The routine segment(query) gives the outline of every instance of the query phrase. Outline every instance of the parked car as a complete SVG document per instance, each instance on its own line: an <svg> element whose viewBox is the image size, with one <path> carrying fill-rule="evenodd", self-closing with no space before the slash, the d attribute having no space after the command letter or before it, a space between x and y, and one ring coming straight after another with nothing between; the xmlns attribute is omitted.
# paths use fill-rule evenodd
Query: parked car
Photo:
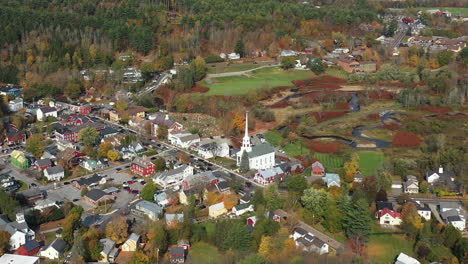
<svg viewBox="0 0 468 264"><path fill-rule="evenodd" d="M81 199L73 199L73 202L77 202Z"/></svg>
<svg viewBox="0 0 468 264"><path fill-rule="evenodd" d="M117 168L116 171L121 171L123 169L121 168Z"/></svg>
<svg viewBox="0 0 468 264"><path fill-rule="evenodd" d="M30 186L33 187L37 187L37 184L33 183L31 183Z"/></svg>
<svg viewBox="0 0 468 264"><path fill-rule="evenodd" d="M131 180L126 183L129 185L131 185L137 182L135 180Z"/></svg>
<svg viewBox="0 0 468 264"><path fill-rule="evenodd" d="M145 185L147 183L145 181L141 181L140 183L141 185Z"/></svg>
<svg viewBox="0 0 468 264"><path fill-rule="evenodd" d="M128 186L124 186L123 189L125 190L129 190L131 188Z"/></svg>
<svg viewBox="0 0 468 264"><path fill-rule="evenodd" d="M135 194L139 194L139 191L137 190L132 190L131 193Z"/></svg>
<svg viewBox="0 0 468 264"><path fill-rule="evenodd" d="M62 184L67 185L71 184L69 183L71 182L66 181Z"/></svg>

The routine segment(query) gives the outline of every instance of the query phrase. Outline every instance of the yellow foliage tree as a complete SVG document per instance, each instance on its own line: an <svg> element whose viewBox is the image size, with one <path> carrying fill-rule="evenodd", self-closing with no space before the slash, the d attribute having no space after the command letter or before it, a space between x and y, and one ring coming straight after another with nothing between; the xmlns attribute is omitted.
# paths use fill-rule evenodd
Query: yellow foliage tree
<svg viewBox="0 0 468 264"><path fill-rule="evenodd" d="M120 159L120 155L118 151L114 150L109 150L107 153L107 158L111 160L111 161L115 161L119 159Z"/></svg>
<svg viewBox="0 0 468 264"><path fill-rule="evenodd" d="M421 222L421 217L418 213L418 211L415 204L413 203L408 203L403 206L401 214L403 222L407 223L411 223L412 225L418 229L421 229L423 225L422 220Z"/></svg>
<svg viewBox="0 0 468 264"><path fill-rule="evenodd" d="M114 241L118 244L122 243L127 239L128 235L128 225L127 221L125 217L117 217L107 224L105 231L106 231L106 236L113 240Z"/></svg>
<svg viewBox="0 0 468 264"><path fill-rule="evenodd" d="M207 199L208 205L212 205L218 203L220 199L220 197L217 193L213 192L208 192L207 197Z"/></svg>
<svg viewBox="0 0 468 264"><path fill-rule="evenodd" d="M261 241L258 252L259 254L265 256L269 256L271 249L272 242L272 238L269 236L262 236Z"/></svg>
<svg viewBox="0 0 468 264"><path fill-rule="evenodd" d="M350 161L346 162L345 162L344 166L345 174L345 178L344 180L349 183L353 182L354 181L354 177L357 172L359 168L359 156L355 153L354 153Z"/></svg>
<svg viewBox="0 0 468 264"><path fill-rule="evenodd" d="M234 193L228 193L230 194L225 194L223 199L224 201L225 206L227 210L231 210L232 208L238 204L238 196Z"/></svg>

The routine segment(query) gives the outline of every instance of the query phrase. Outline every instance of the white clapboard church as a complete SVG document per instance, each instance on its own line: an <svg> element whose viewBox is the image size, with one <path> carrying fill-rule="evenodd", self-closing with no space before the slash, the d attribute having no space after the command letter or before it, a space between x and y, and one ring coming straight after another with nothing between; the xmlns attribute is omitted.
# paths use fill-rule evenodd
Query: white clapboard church
<svg viewBox="0 0 468 264"><path fill-rule="evenodd" d="M245 134L240 151L237 154L237 165L240 166L242 155L245 150L248 156L249 162L249 168L258 170L263 169L267 169L272 168L275 164L275 151L273 147L267 142L263 140L256 143L252 145L250 136L248 134L248 112L246 113Z"/></svg>

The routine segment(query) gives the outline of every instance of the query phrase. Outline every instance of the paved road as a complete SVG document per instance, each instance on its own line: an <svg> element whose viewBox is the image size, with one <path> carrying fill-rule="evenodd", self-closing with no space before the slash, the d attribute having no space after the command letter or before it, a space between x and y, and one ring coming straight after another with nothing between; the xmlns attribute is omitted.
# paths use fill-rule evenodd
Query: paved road
<svg viewBox="0 0 468 264"><path fill-rule="evenodd" d="M162 73L157 82L152 84L139 92L136 94L139 96L152 92L158 88L163 84L165 83L165 81L171 78L171 75L167 73Z"/></svg>
<svg viewBox="0 0 468 264"><path fill-rule="evenodd" d="M398 30L396 33L398 34L394 37L394 41L391 43L391 47L394 48L398 48L401 42L404 38L408 29L408 25L407 25L401 21L399 21L398 24Z"/></svg>
<svg viewBox="0 0 468 264"><path fill-rule="evenodd" d="M206 75L206 79L223 77L236 76L243 75L250 72L264 68L274 67L278 67L280 65L278 64L274 64L272 65L268 65L260 66L256 68L248 70L235 72L229 72L212 74L208 74Z"/></svg>
<svg viewBox="0 0 468 264"><path fill-rule="evenodd" d="M444 223L441 218L439 212L437 210L437 205L435 204L428 204L429 208L430 208L432 213L439 222L440 223L444 224Z"/></svg>

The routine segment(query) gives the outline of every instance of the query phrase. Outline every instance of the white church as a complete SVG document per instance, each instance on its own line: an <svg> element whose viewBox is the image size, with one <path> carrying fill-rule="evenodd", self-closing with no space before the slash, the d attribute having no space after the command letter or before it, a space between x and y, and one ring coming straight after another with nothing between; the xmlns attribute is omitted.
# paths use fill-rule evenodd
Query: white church
<svg viewBox="0 0 468 264"><path fill-rule="evenodd" d="M245 150L248 156L249 162L249 168L259 170L268 169L272 168L275 164L275 151L273 147L269 143L264 140L259 140L254 144L251 143L251 139L248 133L248 112L246 113L245 134L240 151L237 154L237 165L240 166L242 155Z"/></svg>

